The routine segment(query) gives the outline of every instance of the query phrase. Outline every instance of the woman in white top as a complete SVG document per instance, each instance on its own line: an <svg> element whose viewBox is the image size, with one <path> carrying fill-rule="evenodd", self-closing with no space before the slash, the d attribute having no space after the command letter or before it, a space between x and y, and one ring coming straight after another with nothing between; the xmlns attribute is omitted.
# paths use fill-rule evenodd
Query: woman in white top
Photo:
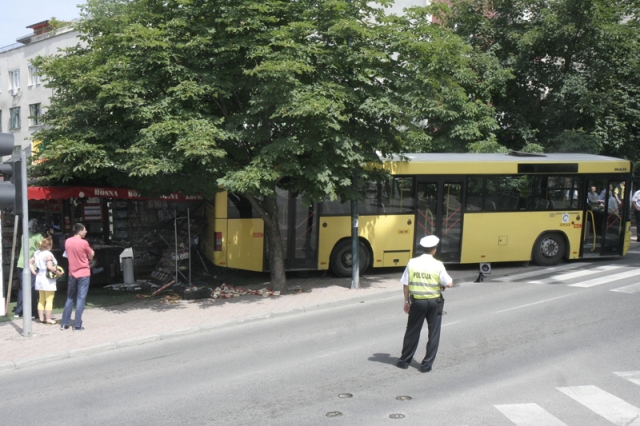
<svg viewBox="0 0 640 426"><path fill-rule="evenodd" d="M57 323L51 317L55 292L57 290L56 283L56 278L47 278L47 271L53 272L58 277L64 274L56 269L57 261L51 252L52 244L51 237L42 240L39 245L39 249L30 260L30 267L31 271L36 277L35 289L39 291L38 312L40 322L49 325Z"/></svg>

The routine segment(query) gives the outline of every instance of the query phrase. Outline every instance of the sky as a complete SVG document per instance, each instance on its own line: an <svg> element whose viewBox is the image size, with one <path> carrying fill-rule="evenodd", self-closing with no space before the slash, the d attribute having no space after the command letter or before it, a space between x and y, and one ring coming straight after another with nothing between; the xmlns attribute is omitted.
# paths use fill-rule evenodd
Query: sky
<svg viewBox="0 0 640 426"><path fill-rule="evenodd" d="M80 14L80 9L76 6L79 4L84 4L86 0L0 0L0 47L16 43L16 39L32 32L27 26L55 17L60 20L70 20L79 18Z"/></svg>
<svg viewBox="0 0 640 426"><path fill-rule="evenodd" d="M25 27L54 17L60 20L72 20L80 17L80 11L77 5L86 3L86 0L0 0L0 47L16 43L16 39L25 35L29 34L33 31ZM413 5L425 5L428 0L396 0L391 12L398 13L404 8Z"/></svg>

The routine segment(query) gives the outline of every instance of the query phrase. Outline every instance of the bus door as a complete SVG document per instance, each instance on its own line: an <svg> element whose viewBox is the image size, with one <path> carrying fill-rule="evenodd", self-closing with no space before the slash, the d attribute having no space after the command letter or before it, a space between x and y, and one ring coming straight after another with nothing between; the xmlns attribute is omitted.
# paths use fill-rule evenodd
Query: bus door
<svg viewBox="0 0 640 426"><path fill-rule="evenodd" d="M628 195L625 189L625 180L600 178L600 179L587 179L588 189L587 204L585 212L582 252L583 257L587 257L616 254L622 254L628 211L628 202L624 200Z"/></svg>
<svg viewBox="0 0 640 426"><path fill-rule="evenodd" d="M318 260L318 239L316 205L306 206L302 203L302 196L295 196L290 192L277 188L277 195L279 214L279 223L285 254L285 270L303 270L316 269ZM268 253L265 257L265 270L269 270Z"/></svg>
<svg viewBox="0 0 640 426"><path fill-rule="evenodd" d="M458 262L460 258L462 227L462 203L463 181L447 180L425 181L418 180L417 187L417 207L414 254L419 255L422 251L419 241L426 235L435 235L441 238L436 257L445 262Z"/></svg>

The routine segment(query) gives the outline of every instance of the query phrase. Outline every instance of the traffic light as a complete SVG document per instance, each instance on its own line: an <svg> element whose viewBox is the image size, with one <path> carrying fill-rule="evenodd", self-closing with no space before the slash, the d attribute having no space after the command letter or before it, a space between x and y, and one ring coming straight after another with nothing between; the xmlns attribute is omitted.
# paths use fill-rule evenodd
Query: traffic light
<svg viewBox="0 0 640 426"><path fill-rule="evenodd" d="M18 215L22 215L22 176L21 171L22 163L20 158L12 159L0 165L0 174L4 175L5 179L9 177L9 181L0 182L0 209L11 208L14 214ZM14 151L14 135L10 133L0 133L0 157L11 155Z"/></svg>

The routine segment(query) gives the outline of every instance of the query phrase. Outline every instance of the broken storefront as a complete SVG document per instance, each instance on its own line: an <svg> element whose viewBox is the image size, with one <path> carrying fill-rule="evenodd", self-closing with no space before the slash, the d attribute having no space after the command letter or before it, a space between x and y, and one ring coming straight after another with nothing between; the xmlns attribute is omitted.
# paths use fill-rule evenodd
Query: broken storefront
<svg viewBox="0 0 640 426"><path fill-rule="evenodd" d="M189 249L193 248L192 259L200 256L196 247L206 222L203 216L203 203L200 197L190 197L175 193L165 197L150 199L143 197L135 190L120 188L74 187L28 187L29 219L37 219L42 230L53 229L53 253L66 271L66 260L62 255L65 239L71 236L73 223L82 222L88 230L86 238L97 255L92 263L91 285L105 285L122 283L127 277L123 275L120 256L128 248L132 248L133 260L133 273L136 278L147 278L158 284L166 284L180 274L179 281L188 282ZM4 272L8 275L14 229L14 215L3 214L2 219ZM15 250L15 258L19 255L20 237ZM18 281L14 272L12 281Z"/></svg>

